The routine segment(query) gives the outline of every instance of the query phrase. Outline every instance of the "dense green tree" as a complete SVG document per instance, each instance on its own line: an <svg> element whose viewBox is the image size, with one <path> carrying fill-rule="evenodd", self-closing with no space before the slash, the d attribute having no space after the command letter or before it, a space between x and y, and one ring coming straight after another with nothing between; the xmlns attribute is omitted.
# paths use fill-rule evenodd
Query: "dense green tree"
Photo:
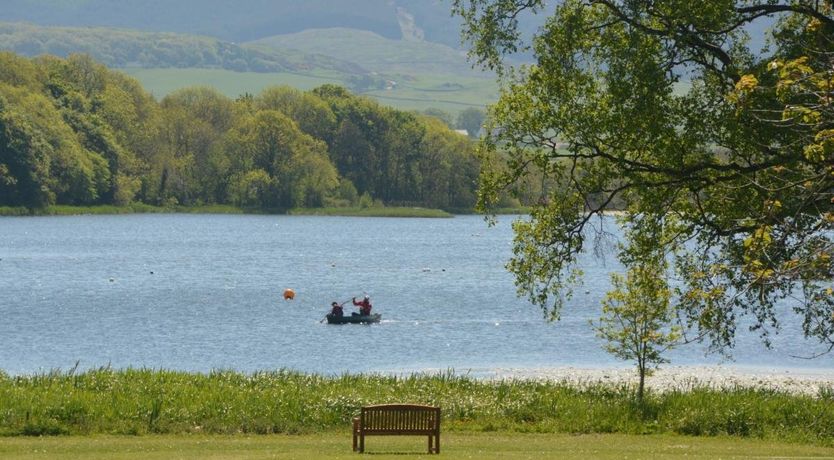
<svg viewBox="0 0 834 460"><path fill-rule="evenodd" d="M38 207L55 203L80 204L93 204L98 198L110 177L106 162L103 157L82 147L73 131L63 121L60 113L45 96L0 84L0 162L5 178L0 186L5 188L2 195L7 204Z"/></svg>
<svg viewBox="0 0 834 460"><path fill-rule="evenodd" d="M323 140L330 144L333 138L336 127L336 118L329 106L314 93L304 92L284 86L279 87L270 87L263 90L259 95L256 101L256 108L264 110L276 110L281 112L293 119L302 131L315 138Z"/></svg>
<svg viewBox="0 0 834 460"><path fill-rule="evenodd" d="M135 199L140 190L143 174L147 167L148 160L156 149L155 145L160 109L155 100L140 86L136 80L117 72L108 72L106 76L106 86L102 92L94 96L91 102L92 111L109 126L115 143L122 147L116 163L111 162L111 171L113 178L112 200L114 204L127 204Z"/></svg>
<svg viewBox="0 0 834 460"><path fill-rule="evenodd" d="M0 51L0 81L12 86L24 87L41 90L39 70L31 60L22 57L10 52Z"/></svg>
<svg viewBox="0 0 834 460"><path fill-rule="evenodd" d="M378 196L387 203L400 204L417 204L421 178L418 166L420 157L422 153L422 144L425 133L425 126L412 114L388 109L382 113L388 121L388 127L379 145L381 173L377 178L379 192Z"/></svg>
<svg viewBox="0 0 834 460"><path fill-rule="evenodd" d="M431 117L435 118L443 122L448 128L452 128L455 124L453 118L451 114L441 109L430 107L424 110L423 110L422 114Z"/></svg>
<svg viewBox="0 0 834 460"><path fill-rule="evenodd" d="M473 184L477 182L480 164L475 156L471 143L463 136L450 130L440 120L430 119L424 121L425 133L422 149L424 153L419 160L420 194L419 200L427 206L448 209L467 209L475 200Z"/></svg>
<svg viewBox="0 0 834 460"><path fill-rule="evenodd" d="M485 120L486 115L484 111L476 108L471 107L459 112L456 123L456 127L460 129L465 129L471 138L478 138Z"/></svg>
<svg viewBox="0 0 834 460"><path fill-rule="evenodd" d="M262 170L272 180L264 182L259 175L259 184L270 184L272 190L261 195L261 206L287 209L300 206L321 206L325 197L335 189L338 184L337 171L328 158L325 144L303 133L292 120L280 112L271 110L262 110L251 116L245 117L230 131L226 141L229 152L234 159L233 171L240 180L244 180L249 170Z"/></svg>
<svg viewBox="0 0 834 460"><path fill-rule="evenodd" d="M389 121L386 114L376 102L365 98L353 96L341 87L326 85L314 91L330 105L338 123L330 149L330 156L340 173L354 184L360 194L368 193L374 196L381 196L383 185L379 180L383 177L384 137L389 128Z"/></svg>
<svg viewBox="0 0 834 460"><path fill-rule="evenodd" d="M484 150L507 152L507 167L482 179L485 206L505 187L535 170L564 186L554 189L532 212L532 220L516 224L515 254L509 265L520 290L549 313L557 312L577 275L574 263L588 236L589 223L616 199L628 206L624 224L642 239L653 237L657 248L673 256L682 283L677 294L681 317L716 349L731 347L740 318L747 315L764 338L781 324L776 302L786 302L801 319L804 334L834 348L834 298L831 294L834 169L833 141L834 20L831 1L669 1L571 0L561 3L532 41L525 41L514 25L520 12L542 10L543 0L455 0L455 11L465 19L464 36L472 42L474 58L504 75L506 89L493 111ZM771 49L760 54L748 49L747 29L776 16ZM530 43L537 63L513 70L503 64L502 55L522 49ZM678 84L685 75L691 82L683 92Z"/></svg>
<svg viewBox="0 0 834 460"><path fill-rule="evenodd" d="M185 204L223 202L226 196L226 189L228 182L228 161L221 145L223 135L232 127L239 112L234 102L214 89L206 87L193 87L179 90L165 97L161 103L163 121L159 131L162 135L163 149L179 161L171 163L181 165L177 175L187 187L188 196L179 196L178 201ZM167 178L171 178L169 170Z"/></svg>

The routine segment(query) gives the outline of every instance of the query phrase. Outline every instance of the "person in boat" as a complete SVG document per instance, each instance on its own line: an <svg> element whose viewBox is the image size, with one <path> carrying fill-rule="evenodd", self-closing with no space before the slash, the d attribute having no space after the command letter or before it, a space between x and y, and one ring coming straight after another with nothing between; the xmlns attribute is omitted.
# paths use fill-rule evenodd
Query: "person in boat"
<svg viewBox="0 0 834 460"><path fill-rule="evenodd" d="M365 295L362 301L357 302L355 296L352 300L354 306L359 306L360 308L358 315L367 316L371 314L371 310L372 308L369 297L368 295ZM357 313L353 313L353 315L357 315Z"/></svg>
<svg viewBox="0 0 834 460"><path fill-rule="evenodd" d="M338 317L342 317L343 315L343 309L341 305L334 301L331 305L331 315Z"/></svg>

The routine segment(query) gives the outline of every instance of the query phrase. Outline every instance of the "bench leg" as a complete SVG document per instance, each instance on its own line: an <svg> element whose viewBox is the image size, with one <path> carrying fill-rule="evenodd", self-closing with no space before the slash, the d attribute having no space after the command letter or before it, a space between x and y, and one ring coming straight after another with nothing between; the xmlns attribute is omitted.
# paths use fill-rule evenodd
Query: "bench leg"
<svg viewBox="0 0 834 460"><path fill-rule="evenodd" d="M357 451L357 437L359 430L359 419L357 418L353 418L352 437L352 447L354 452Z"/></svg>
<svg viewBox="0 0 834 460"><path fill-rule="evenodd" d="M365 442L365 438L364 433L361 433L359 437L359 453L364 453Z"/></svg>
<svg viewBox="0 0 834 460"><path fill-rule="evenodd" d="M440 435L438 431L435 436L435 453L439 454L440 452Z"/></svg>

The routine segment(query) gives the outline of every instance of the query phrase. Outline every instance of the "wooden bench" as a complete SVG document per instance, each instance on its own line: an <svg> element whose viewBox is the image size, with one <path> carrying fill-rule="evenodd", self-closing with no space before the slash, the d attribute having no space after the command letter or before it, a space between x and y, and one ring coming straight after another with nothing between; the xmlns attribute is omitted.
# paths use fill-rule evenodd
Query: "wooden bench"
<svg viewBox="0 0 834 460"><path fill-rule="evenodd" d="M359 417L353 418L353 451L364 452L366 435L409 435L428 436L428 453L440 453L440 408L422 405L402 404L386 404L362 407Z"/></svg>

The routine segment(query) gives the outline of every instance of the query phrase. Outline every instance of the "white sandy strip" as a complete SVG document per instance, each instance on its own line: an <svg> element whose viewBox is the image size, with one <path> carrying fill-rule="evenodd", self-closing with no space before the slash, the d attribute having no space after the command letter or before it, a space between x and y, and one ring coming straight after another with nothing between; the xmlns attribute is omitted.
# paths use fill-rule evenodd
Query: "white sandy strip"
<svg viewBox="0 0 834 460"><path fill-rule="evenodd" d="M766 368L724 365L706 366L667 366L662 367L646 380L647 387L657 391L666 391L675 390L686 391L696 387L731 388L743 387L773 389L798 394L818 395L820 388L834 389L834 369ZM581 386L602 383L614 385L629 384L637 385L638 379L635 368L593 368L571 367L550 367L546 368L498 368L482 373L486 378L562 381Z"/></svg>

